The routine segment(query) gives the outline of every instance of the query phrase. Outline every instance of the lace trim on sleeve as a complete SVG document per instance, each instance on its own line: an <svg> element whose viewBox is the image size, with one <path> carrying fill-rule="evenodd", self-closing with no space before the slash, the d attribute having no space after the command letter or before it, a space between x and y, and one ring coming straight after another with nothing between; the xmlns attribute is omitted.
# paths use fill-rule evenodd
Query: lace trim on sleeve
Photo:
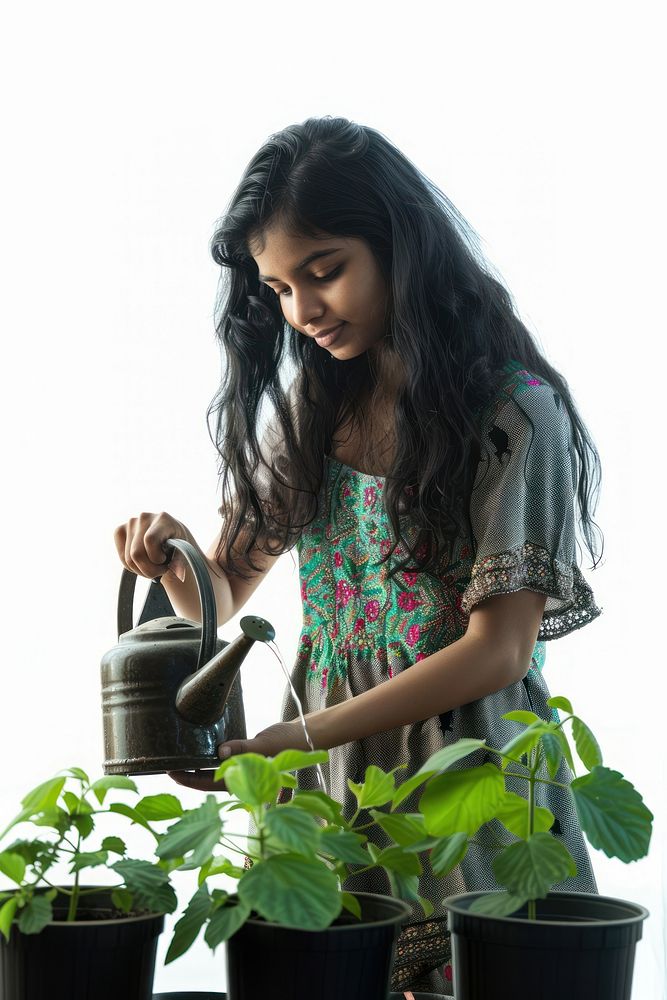
<svg viewBox="0 0 667 1000"><path fill-rule="evenodd" d="M568 565L553 558L547 550L531 542L526 542L517 548L485 557L474 565L470 582L462 597L461 607L468 614L477 603L489 596L527 589L546 594L548 598L538 636L538 642L563 636L583 626L600 615L602 610L596 604L592 591L576 565Z"/></svg>

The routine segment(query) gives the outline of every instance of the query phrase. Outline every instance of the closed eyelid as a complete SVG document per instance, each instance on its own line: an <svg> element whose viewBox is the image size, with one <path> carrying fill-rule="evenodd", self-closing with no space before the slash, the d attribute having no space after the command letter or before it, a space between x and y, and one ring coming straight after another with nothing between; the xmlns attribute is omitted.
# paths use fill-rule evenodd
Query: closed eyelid
<svg viewBox="0 0 667 1000"><path fill-rule="evenodd" d="M307 277L311 277L313 280L320 281L327 279L331 279L338 276L343 269L344 265L341 263L333 268L333 269L321 275L315 274L308 275ZM261 282L267 285L270 289L272 286L265 281ZM277 290L272 288L273 292ZM277 282L277 278L273 280Z"/></svg>

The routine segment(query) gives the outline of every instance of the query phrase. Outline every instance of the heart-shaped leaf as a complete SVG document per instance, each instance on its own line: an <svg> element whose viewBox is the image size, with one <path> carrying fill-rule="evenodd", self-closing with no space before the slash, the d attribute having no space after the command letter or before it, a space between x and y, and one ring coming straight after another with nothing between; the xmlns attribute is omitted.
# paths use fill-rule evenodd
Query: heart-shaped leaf
<svg viewBox="0 0 667 1000"><path fill-rule="evenodd" d="M239 883L238 892L240 900L267 920L277 922L284 926L303 929L322 930L329 926L340 913L342 907L336 874L318 861L309 861L302 856L285 854L271 857L254 865Z"/></svg>
<svg viewBox="0 0 667 1000"><path fill-rule="evenodd" d="M493 862L494 872L499 883L508 889L511 895L528 900L543 898L553 885L568 877L576 876L576 865L567 848L550 834L542 832L535 834L526 841L520 841L504 849Z"/></svg>
<svg viewBox="0 0 667 1000"><path fill-rule="evenodd" d="M575 779L570 787L574 797L577 813L583 830L592 846L603 851L609 857L616 857L625 862L637 860L647 855L651 836L653 815L645 805L639 792L620 773L597 765L590 773Z"/></svg>
<svg viewBox="0 0 667 1000"><path fill-rule="evenodd" d="M479 767L438 775L430 779L419 803L419 808L424 816L428 833L437 836L449 836L460 831L473 836L481 825L493 818L504 797L505 787L503 774L495 765L488 763Z"/></svg>

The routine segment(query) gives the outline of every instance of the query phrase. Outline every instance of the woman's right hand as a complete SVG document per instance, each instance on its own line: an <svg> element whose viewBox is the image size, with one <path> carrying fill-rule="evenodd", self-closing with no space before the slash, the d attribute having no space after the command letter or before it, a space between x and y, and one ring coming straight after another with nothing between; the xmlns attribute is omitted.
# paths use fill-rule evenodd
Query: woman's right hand
<svg viewBox="0 0 667 1000"><path fill-rule="evenodd" d="M129 571L138 575L152 579L171 573L180 581L184 581L186 564L180 552L173 550L169 555L164 548L164 543L172 537L187 540L198 548L197 543L187 527L166 512L156 513L144 512L115 528L114 539L120 560Z"/></svg>

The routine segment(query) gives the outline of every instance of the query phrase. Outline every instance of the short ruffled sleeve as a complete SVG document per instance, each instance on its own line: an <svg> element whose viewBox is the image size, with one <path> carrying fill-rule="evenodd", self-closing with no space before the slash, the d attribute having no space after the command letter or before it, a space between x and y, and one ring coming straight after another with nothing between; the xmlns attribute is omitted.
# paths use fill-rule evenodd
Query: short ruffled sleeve
<svg viewBox="0 0 667 1000"><path fill-rule="evenodd" d="M524 371L519 371L509 389L504 389L482 416L482 445L480 461L471 497L470 518L478 548L469 583L462 596L462 609L467 613L487 596L528 589L548 595L537 641L559 637L585 625L602 613L576 562L575 501L577 467L569 416L560 395L548 384Z"/></svg>

